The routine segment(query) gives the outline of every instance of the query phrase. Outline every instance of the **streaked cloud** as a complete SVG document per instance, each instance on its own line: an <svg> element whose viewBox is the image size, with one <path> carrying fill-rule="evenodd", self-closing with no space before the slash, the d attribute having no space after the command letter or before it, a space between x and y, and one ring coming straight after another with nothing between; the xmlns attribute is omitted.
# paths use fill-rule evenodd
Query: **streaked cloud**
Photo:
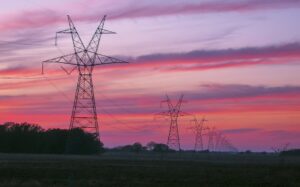
<svg viewBox="0 0 300 187"><path fill-rule="evenodd" d="M125 73L129 70L128 75L132 75L136 72L140 72L139 68L144 70L142 71L153 71L151 70L160 71L194 71L211 70L216 69L238 67L259 65L293 64L296 62L300 62L300 43L290 43L282 45L261 47L257 47L234 49L210 50L201 50L184 53L155 54L151 54L137 57L128 57L116 56L130 62L129 64L123 65L101 66L102 69L109 70L109 75L115 72L118 74L118 70L122 69L122 72ZM41 73L39 72L33 72L38 70L34 70L19 63L17 63L9 67L0 69L1 74L24 74L26 71L35 74ZM15 57L15 61L29 61L31 57L27 60L22 57Z"/></svg>
<svg viewBox="0 0 300 187"><path fill-rule="evenodd" d="M192 94L194 95L190 97L192 98L203 99L232 99L249 98L253 97L274 96L278 96L288 94L289 96L294 95L300 94L300 86L288 86L274 87L260 86L238 85L221 85L211 84L209 85L203 85L199 86L204 90L197 94Z"/></svg>
<svg viewBox="0 0 300 187"><path fill-rule="evenodd" d="M183 53L155 54L151 54L137 57L138 58L127 57L128 61L133 62L125 66L122 66L122 69L138 69L143 68L144 70L151 69L162 71L193 71L208 70L224 68L237 67L255 65L289 64L288 63L300 62L300 43L290 43L281 45L260 47L254 47L235 49L207 50L200 50ZM112 66L108 68L118 68L118 66Z"/></svg>
<svg viewBox="0 0 300 187"><path fill-rule="evenodd" d="M239 128L235 129L230 129L222 130L223 133L228 134L235 134L246 133L250 133L254 132L261 131L261 129L255 128Z"/></svg>
<svg viewBox="0 0 300 187"><path fill-rule="evenodd" d="M230 12L239 12L239 13L252 11L273 9L300 8L300 3L296 0L256 0L234 1L208 1L204 2L188 1L181 3L174 1L159 2L155 1L149 3L149 1L139 1L129 0L125 2L116 4L107 8L103 8L103 2L82 0L74 3L68 4L63 3L59 9L52 8L42 9L25 10L22 12L14 13L7 15L1 15L6 17L0 21L0 30L25 29L30 29L54 25L65 21L65 13L62 9L62 7L74 7L74 16L77 20L84 21L99 21L99 17L103 17L103 13L109 14L110 19L120 19L143 18L159 16L194 14ZM91 11L86 11L88 9Z"/></svg>

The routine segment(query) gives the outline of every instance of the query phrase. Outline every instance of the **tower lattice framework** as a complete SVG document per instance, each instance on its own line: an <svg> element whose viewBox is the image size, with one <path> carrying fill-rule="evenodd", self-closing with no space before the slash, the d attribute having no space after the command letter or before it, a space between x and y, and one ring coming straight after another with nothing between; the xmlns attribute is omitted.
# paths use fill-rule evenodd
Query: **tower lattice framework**
<svg viewBox="0 0 300 187"><path fill-rule="evenodd" d="M194 121L195 125L195 139L194 150L196 151L200 151L198 150L203 151L204 149L203 136L203 134L204 136L203 131L210 129L209 128L204 126L204 123L208 121L204 118L201 119L201 121L198 121L196 117L193 121Z"/></svg>
<svg viewBox="0 0 300 187"><path fill-rule="evenodd" d="M73 22L69 16L67 16L69 24L69 28L56 33L55 45L57 45L57 38L58 34L70 34L72 39L74 49L74 53L43 61L43 66L42 70L44 73L44 63L56 63L74 66L72 71L77 69L79 73L71 117L69 129L78 128L82 128L89 132L99 136L99 128L98 124L96 104L95 99L93 82L92 75L95 66L117 63L126 63L128 62L111 57L100 54L98 52L100 41L102 34L114 34L114 32L104 29L104 24L107 16L104 16L87 46L85 46L78 33ZM63 68L68 74L70 73Z"/></svg>
<svg viewBox="0 0 300 187"><path fill-rule="evenodd" d="M175 150L181 150L180 140L178 124L178 118L187 114L181 111L181 107L183 100L184 95L181 95L176 105L173 105L170 99L167 94L166 99L160 103L167 103L169 109L168 111L159 113L159 115L166 116L170 117L170 124L168 137L167 142L168 147Z"/></svg>
<svg viewBox="0 0 300 187"><path fill-rule="evenodd" d="M216 134L215 133L215 127L211 127L213 128L209 128L209 132L207 133L208 139L208 144L207 149L210 151L215 151L215 143L214 145L215 140L214 139Z"/></svg>

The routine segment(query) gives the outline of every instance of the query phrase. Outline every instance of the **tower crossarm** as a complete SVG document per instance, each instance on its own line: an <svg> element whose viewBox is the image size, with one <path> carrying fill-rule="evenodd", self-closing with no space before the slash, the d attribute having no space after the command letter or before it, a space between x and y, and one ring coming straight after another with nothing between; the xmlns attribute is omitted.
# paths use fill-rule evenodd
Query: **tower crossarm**
<svg viewBox="0 0 300 187"><path fill-rule="evenodd" d="M169 111L171 114L174 109L174 107L168 95L166 95L166 99L161 101L160 103L160 107L162 107L164 103L167 103L169 110Z"/></svg>
<svg viewBox="0 0 300 187"><path fill-rule="evenodd" d="M127 63L129 62L125 61L112 57L96 53L95 54L95 60L93 64L91 64L95 66L102 65L110 64L119 63Z"/></svg>
<svg viewBox="0 0 300 187"><path fill-rule="evenodd" d="M66 55L55 58L50 59L42 62L42 74L44 74L44 64L46 63L52 63L65 64L70 65L77 66L76 59L76 54L70 54Z"/></svg>
<svg viewBox="0 0 300 187"><path fill-rule="evenodd" d="M86 49L80 37L70 16L69 15L67 16L69 24L69 29L67 29L60 31L56 32L55 45L57 45L57 40L58 34L71 34L72 39L73 43L73 45L75 53L78 53L83 51L86 50Z"/></svg>
<svg viewBox="0 0 300 187"><path fill-rule="evenodd" d="M67 55L66 55L55 58L50 59L42 62L43 63L58 63L63 64L76 65L77 67L77 63L73 61L77 60L76 59L76 54L69 54Z"/></svg>

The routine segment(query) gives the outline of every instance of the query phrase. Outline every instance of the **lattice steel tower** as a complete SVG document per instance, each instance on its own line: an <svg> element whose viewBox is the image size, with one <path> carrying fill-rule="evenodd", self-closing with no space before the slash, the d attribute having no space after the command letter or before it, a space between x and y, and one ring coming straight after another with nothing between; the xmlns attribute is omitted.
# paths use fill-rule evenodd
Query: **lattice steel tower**
<svg viewBox="0 0 300 187"><path fill-rule="evenodd" d="M67 16L69 24L69 28L65 30L60 31L56 33L56 37L55 44L57 44L57 38L58 34L71 34L74 50L75 53L54 58L49 60L43 61L43 70L44 68L44 63L57 63L70 65L75 66L72 70L77 69L79 73L78 81L73 106L70 123L70 129L75 128L80 128L84 129L89 132L99 136L97 113L95 99L93 82L92 77L93 70L95 66L116 63L127 63L127 62L111 57L99 54L98 51L100 41L102 34L114 34L114 32L109 31L103 28L106 16L104 16L94 34L92 38L87 46L85 46L80 37L70 17L71 16Z"/></svg>
<svg viewBox="0 0 300 187"><path fill-rule="evenodd" d="M181 150L180 143L180 139L178 125L178 117L186 115L186 113L180 111L183 100L184 95L181 95L176 105L173 105L167 94L166 99L160 103L167 103L168 105L169 110L168 111L159 113L159 115L167 116L170 117L170 125L168 137L167 141L167 145L172 149L179 150Z"/></svg>
<svg viewBox="0 0 300 187"><path fill-rule="evenodd" d="M194 120L193 120L195 124L195 141L194 150L196 151L200 150L203 151L203 132L204 130L208 130L209 128L204 126L204 123L209 120L206 120L204 117L200 122L196 119L198 118L194 118Z"/></svg>
<svg viewBox="0 0 300 187"><path fill-rule="evenodd" d="M215 127L211 128L210 127L208 134L207 132L208 138L208 145L207 149L210 151L214 151L215 149L214 143L215 131Z"/></svg>

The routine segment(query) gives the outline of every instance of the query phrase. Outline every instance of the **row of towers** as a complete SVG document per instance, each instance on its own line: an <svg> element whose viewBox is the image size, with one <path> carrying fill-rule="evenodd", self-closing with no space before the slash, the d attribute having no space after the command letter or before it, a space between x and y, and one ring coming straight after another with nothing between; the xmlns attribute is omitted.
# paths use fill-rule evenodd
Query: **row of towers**
<svg viewBox="0 0 300 187"><path fill-rule="evenodd" d="M99 136L99 131L93 81L92 77L94 68L96 66L119 63L127 63L127 62L119 59L100 54L98 51L102 34L114 34L114 32L104 29L104 24L107 16L104 16L91 39L87 46L84 44L70 16L67 16L69 25L69 28L56 33L55 41L55 45L57 45L57 38L58 34L70 34L73 42L74 53L47 60L42 62L42 75L44 72L44 64L49 63L53 63L72 66L72 70L68 71L62 67L65 72L69 74L75 70L77 70L79 74L71 116L70 125L69 129L77 128L81 128L93 134L97 137ZM207 149L212 151L226 149L227 150L234 151L235 149L225 137L219 132L215 131L215 128L212 128L204 126L205 119L198 121L195 117L194 121L195 127L195 150L204 150L203 136L208 136L208 144ZM170 119L170 127L167 141L167 145L171 148L177 150L181 150L180 139L178 125L178 118L185 115L190 115L181 111L181 106L183 102L183 95L182 94L175 106L173 104L168 96L166 96L166 100L162 101L161 104L166 103L168 107L168 111L159 113L162 116L168 116Z"/></svg>
<svg viewBox="0 0 300 187"><path fill-rule="evenodd" d="M213 151L224 151L236 152L237 150L229 141L221 131L217 131L215 127L209 127L204 124L209 120L203 118L199 120L195 117L191 122L195 125L191 128L195 134L194 151L202 151L206 150ZM179 99L175 105L173 104L168 95L167 95L165 100L161 101L161 104L166 102L169 110L158 113L157 115L170 118L170 124L168 136L167 141L167 145L172 149L177 150L181 150L181 146L180 141L181 143L179 132L178 118L183 116L192 115L181 111L182 102L186 102L183 99L184 95L181 95Z"/></svg>

